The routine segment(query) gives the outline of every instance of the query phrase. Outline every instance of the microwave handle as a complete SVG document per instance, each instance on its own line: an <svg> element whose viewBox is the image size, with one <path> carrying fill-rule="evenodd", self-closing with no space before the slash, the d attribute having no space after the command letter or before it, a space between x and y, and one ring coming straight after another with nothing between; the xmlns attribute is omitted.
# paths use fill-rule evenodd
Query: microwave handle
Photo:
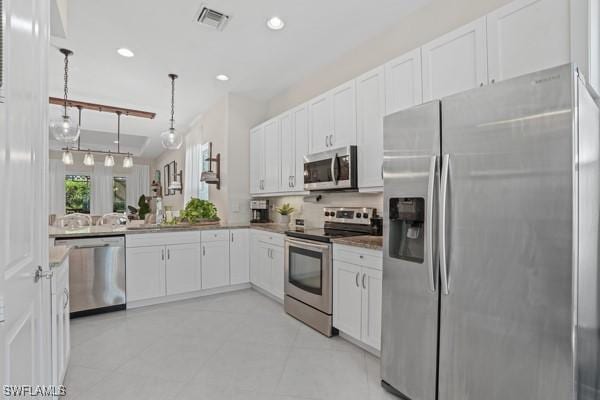
<svg viewBox="0 0 600 400"><path fill-rule="evenodd" d="M338 183L338 176L337 178L338 171L336 171L336 167L338 162L338 157L337 153L336 153L331 162L331 174L334 185L337 185Z"/></svg>

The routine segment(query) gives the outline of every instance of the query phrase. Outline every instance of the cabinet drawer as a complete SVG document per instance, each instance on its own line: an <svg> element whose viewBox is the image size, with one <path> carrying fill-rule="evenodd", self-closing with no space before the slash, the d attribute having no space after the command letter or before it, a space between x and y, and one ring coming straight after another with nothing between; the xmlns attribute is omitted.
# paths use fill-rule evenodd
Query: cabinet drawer
<svg viewBox="0 0 600 400"><path fill-rule="evenodd" d="M202 241L203 242L228 241L229 241L229 230L204 230L206 231L202 231L201 239Z"/></svg>
<svg viewBox="0 0 600 400"><path fill-rule="evenodd" d="M200 231L186 231L184 232L175 232L135 234L130 234L126 236L126 247L131 248L136 247L153 246L162 245L181 244L200 243Z"/></svg>
<svg viewBox="0 0 600 400"><path fill-rule="evenodd" d="M339 245L335 244L333 248L333 259L353 264L367 267L382 270L383 256L381 251L360 248L351 246Z"/></svg>
<svg viewBox="0 0 600 400"><path fill-rule="evenodd" d="M285 236L280 234L265 232L259 237L259 240L263 242L274 246L283 247L284 245Z"/></svg>

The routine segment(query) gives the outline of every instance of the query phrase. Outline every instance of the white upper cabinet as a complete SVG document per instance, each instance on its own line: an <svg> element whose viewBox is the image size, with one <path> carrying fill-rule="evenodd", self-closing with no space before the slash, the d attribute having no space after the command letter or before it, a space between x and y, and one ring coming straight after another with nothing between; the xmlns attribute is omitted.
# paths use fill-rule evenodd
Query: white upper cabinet
<svg viewBox="0 0 600 400"><path fill-rule="evenodd" d="M380 67L363 75L356 80L357 114L357 140L358 162L358 184L360 189L383 188L382 174L383 152L383 118L385 114L385 68Z"/></svg>
<svg viewBox="0 0 600 400"><path fill-rule="evenodd" d="M293 171L291 183L291 191L304 191L304 156L309 153L309 148L308 144L309 140L308 131L308 107L306 104L296 108L292 112L292 120L295 144L295 152L294 156L295 164Z"/></svg>
<svg viewBox="0 0 600 400"><path fill-rule="evenodd" d="M264 184L263 191L269 193L279 192L281 183L281 139L279 119L274 119L264 123Z"/></svg>
<svg viewBox="0 0 600 400"><path fill-rule="evenodd" d="M570 31L569 14L570 4L569 0L517 0L489 14L487 20L489 75L490 82L495 82L544 69L568 63L570 59Z"/></svg>
<svg viewBox="0 0 600 400"><path fill-rule="evenodd" d="M483 17L435 40L422 47L423 98L424 102L461 92L476 87L488 84L486 38L486 19Z"/></svg>
<svg viewBox="0 0 600 400"><path fill-rule="evenodd" d="M295 173L296 154L295 147L295 135L293 129L292 118L292 114L288 112L279 117L281 133L281 181L280 192L290 191L292 188L292 178Z"/></svg>
<svg viewBox="0 0 600 400"><path fill-rule="evenodd" d="M314 99L309 102L309 121L310 143L310 153L316 153L327 150L330 147L329 142L330 136L332 133L332 120L331 116L332 112L331 98L329 94L325 94Z"/></svg>
<svg viewBox="0 0 600 400"><path fill-rule="evenodd" d="M386 108L385 115L390 114L423 103L422 83L421 49L418 48L385 64L385 104Z"/></svg>
<svg viewBox="0 0 600 400"><path fill-rule="evenodd" d="M355 82L354 80L336 88L331 91L332 113L332 131L329 140L330 147L335 148L356 144L356 93Z"/></svg>
<svg viewBox="0 0 600 400"><path fill-rule="evenodd" d="M310 143L310 152L315 153L327 150L356 144L356 95L355 82L351 81L341 85L321 96L314 99L309 102L309 121Z"/></svg>
<svg viewBox="0 0 600 400"><path fill-rule="evenodd" d="M250 192L253 194L257 194L262 192L264 187L264 130L262 125L251 130L250 135Z"/></svg>

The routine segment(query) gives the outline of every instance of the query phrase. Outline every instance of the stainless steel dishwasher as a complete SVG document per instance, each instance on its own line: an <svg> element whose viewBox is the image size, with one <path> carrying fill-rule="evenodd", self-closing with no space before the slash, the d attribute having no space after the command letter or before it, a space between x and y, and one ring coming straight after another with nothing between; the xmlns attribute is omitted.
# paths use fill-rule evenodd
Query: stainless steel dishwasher
<svg viewBox="0 0 600 400"><path fill-rule="evenodd" d="M71 318L87 315L107 312L125 309L126 305L125 266L125 240L123 236L64 239L57 240L55 245L66 245L72 248L69 258L69 276L71 311Z"/></svg>

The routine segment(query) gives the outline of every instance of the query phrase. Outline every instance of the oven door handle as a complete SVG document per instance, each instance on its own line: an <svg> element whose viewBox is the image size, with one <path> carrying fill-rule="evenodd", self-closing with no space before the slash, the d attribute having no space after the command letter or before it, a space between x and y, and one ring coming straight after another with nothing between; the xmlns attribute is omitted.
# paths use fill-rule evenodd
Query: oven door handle
<svg viewBox="0 0 600 400"><path fill-rule="evenodd" d="M330 249L330 245L324 244L320 244L306 241L298 240L287 238L286 243L291 246L294 246L311 250L319 249L320 250L328 250Z"/></svg>

